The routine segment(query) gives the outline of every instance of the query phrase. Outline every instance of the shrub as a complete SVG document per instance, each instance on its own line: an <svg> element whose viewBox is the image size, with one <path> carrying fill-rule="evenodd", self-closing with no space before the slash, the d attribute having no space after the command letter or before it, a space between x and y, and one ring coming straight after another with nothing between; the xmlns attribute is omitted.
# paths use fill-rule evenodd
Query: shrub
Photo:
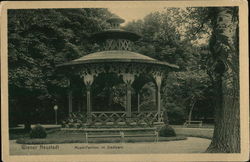
<svg viewBox="0 0 250 162"><path fill-rule="evenodd" d="M45 128L40 125L41 124L37 124L34 128L33 127L30 133L30 138L46 138L47 134Z"/></svg>
<svg viewBox="0 0 250 162"><path fill-rule="evenodd" d="M159 136L166 137L172 137L176 136L175 130L171 127L168 125L164 125L161 129L160 127Z"/></svg>

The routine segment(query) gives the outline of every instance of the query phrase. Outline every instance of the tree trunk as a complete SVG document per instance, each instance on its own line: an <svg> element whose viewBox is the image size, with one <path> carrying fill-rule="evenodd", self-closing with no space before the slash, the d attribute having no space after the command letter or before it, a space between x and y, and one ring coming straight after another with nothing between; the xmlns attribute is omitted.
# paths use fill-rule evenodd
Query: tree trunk
<svg viewBox="0 0 250 162"><path fill-rule="evenodd" d="M110 86L108 90L109 91L109 95L108 104L109 108L107 109L112 110L112 107L111 106L113 102L113 94L112 89Z"/></svg>
<svg viewBox="0 0 250 162"><path fill-rule="evenodd" d="M196 102L192 101L193 102L190 109L188 119L188 123L189 125L192 119L192 114L195 103Z"/></svg>
<svg viewBox="0 0 250 162"><path fill-rule="evenodd" d="M28 121L24 123L24 130L26 131L30 131L31 129L31 123Z"/></svg>
<svg viewBox="0 0 250 162"><path fill-rule="evenodd" d="M28 132L29 131L31 130L31 123L32 123L34 119L33 120L34 115L33 117L34 114L32 114L34 110L33 108L34 108L32 101L35 99L31 98L33 99L29 99L32 97L21 96L19 101L20 111L21 111L20 114L22 114L22 122L24 125L24 131Z"/></svg>
<svg viewBox="0 0 250 162"><path fill-rule="evenodd" d="M169 125L168 115L167 110L164 110L163 113L163 121L165 125Z"/></svg>
<svg viewBox="0 0 250 162"><path fill-rule="evenodd" d="M213 64L212 68L214 79L215 96L216 100L214 102L216 103L215 110L215 126L212 141L210 145L207 150L207 152L220 153L240 153L240 118L239 95L239 58L237 48L236 38L238 34L236 31L238 22L234 20L235 16L233 15L235 8L223 7L219 8L214 8L214 12L215 16L212 20L213 30L212 40L210 42L211 53L213 54Z"/></svg>

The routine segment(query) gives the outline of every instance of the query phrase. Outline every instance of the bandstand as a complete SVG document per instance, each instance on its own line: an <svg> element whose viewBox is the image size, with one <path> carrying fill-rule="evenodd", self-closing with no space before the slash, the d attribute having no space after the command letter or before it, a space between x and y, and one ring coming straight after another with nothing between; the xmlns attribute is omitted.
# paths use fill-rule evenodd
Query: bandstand
<svg viewBox="0 0 250 162"><path fill-rule="evenodd" d="M163 75L167 75L171 71L178 69L178 66L165 62L159 61L155 59L138 53L132 52L134 42L140 39L139 35L135 33L126 31L120 28L120 24L124 22L124 20L118 17L112 17L106 21L111 25L110 29L93 34L91 39L100 45L100 51L86 55L82 57L66 63L59 65L59 68L70 70L79 76L85 86L86 100L86 112L72 112L72 91L69 91L68 98L68 105L69 117L63 125L63 127L70 128L75 127L80 128L84 127L109 126L113 127L118 126L141 126L146 125L150 127L156 124L163 124L163 111L161 105L161 86ZM92 97L91 91L94 80L101 75L105 75L107 74L114 74L124 82L122 83L126 85L124 91L126 95L124 102L125 107L124 110L117 110L108 111L104 109L100 111L96 111L92 109L92 103L95 102ZM133 87L133 83L143 76L147 76L155 83L156 97L156 107L151 111L142 111L138 109L134 112L131 108L131 95Z"/></svg>

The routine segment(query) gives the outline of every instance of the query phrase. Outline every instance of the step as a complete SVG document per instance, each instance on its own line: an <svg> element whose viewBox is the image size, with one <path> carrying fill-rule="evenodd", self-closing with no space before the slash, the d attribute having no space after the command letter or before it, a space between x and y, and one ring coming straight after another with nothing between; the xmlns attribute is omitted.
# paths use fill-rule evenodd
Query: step
<svg viewBox="0 0 250 162"><path fill-rule="evenodd" d="M115 122L108 122L104 124L100 122L97 122L93 124L86 124L88 123L83 124L79 124L82 126L80 127L87 128L94 128L98 127L103 128L125 128L133 126L134 128L138 127L139 128L143 126L147 127L148 126L152 127L151 126L151 125L146 124L148 123L141 123L139 124L135 122L131 122L128 126L127 123L123 122L113 123ZM163 125L165 124L162 122L154 122L152 126L156 126ZM73 123L76 124L78 123ZM75 126L74 128L76 128Z"/></svg>
<svg viewBox="0 0 250 162"><path fill-rule="evenodd" d="M132 134L128 134L125 133L121 134L85 134L85 137L92 138L102 138L117 137L121 138L128 137L155 137L158 135L155 133L150 133L144 134L146 133L140 134L141 133Z"/></svg>
<svg viewBox="0 0 250 162"><path fill-rule="evenodd" d="M86 137L91 138L103 138L116 137L121 137L120 133L118 136L118 134L116 135L109 135L105 134L103 135L89 135Z"/></svg>
<svg viewBox="0 0 250 162"><path fill-rule="evenodd" d="M156 134L140 134L126 135L125 133L124 137L147 137L151 136L149 137L156 136Z"/></svg>
<svg viewBox="0 0 250 162"><path fill-rule="evenodd" d="M76 131L91 132L103 132L107 131L112 132L129 131L154 131L157 129L154 127L148 127L146 128L61 128L61 130L68 131Z"/></svg>

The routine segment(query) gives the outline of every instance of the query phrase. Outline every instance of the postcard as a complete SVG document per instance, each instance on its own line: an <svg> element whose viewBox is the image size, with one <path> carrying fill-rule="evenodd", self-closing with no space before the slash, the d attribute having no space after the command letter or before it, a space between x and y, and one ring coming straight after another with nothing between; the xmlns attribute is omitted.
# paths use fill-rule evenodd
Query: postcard
<svg viewBox="0 0 250 162"><path fill-rule="evenodd" d="M1 2L1 109L3 161L144 161L247 161L249 157L249 94L248 13L247 1L242 0L216 1L187 0L189 1L18 1Z"/></svg>

